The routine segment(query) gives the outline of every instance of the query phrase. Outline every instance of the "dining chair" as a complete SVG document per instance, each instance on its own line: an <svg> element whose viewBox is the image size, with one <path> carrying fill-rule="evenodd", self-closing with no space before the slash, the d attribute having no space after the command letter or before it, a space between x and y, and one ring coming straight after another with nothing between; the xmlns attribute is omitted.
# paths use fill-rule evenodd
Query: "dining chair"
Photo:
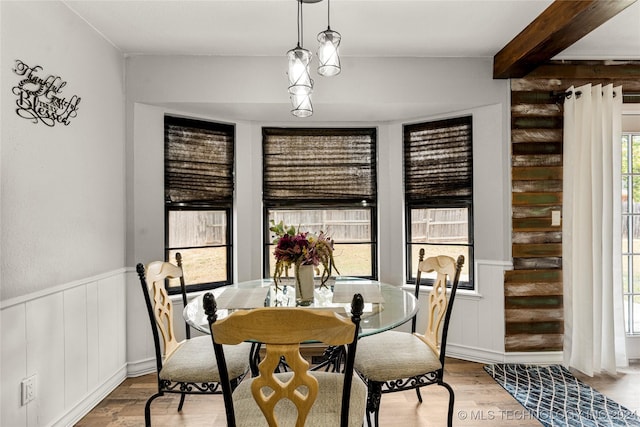
<svg viewBox="0 0 640 427"><path fill-rule="evenodd" d="M173 305L165 286L168 279L180 279L183 296L183 301L187 301L182 268L169 262L155 261L148 264L146 268L140 262L136 268L141 284L150 321L154 341L157 372L158 391L147 400L145 407L145 426L151 426L150 408L152 401L166 393L181 393L178 411L181 411L187 394L222 394L219 371L215 358L211 357L210 338L206 336L190 338L188 326L185 331L186 339L178 341L175 334ZM228 368L232 387L236 386L249 370L249 354L251 346L245 343L228 349Z"/></svg>
<svg viewBox="0 0 640 427"><path fill-rule="evenodd" d="M415 295L418 299L422 273L436 272L436 276L428 298L427 324L425 332L421 334L416 332L416 317L412 319L411 332L387 331L361 339L355 361L355 369L357 373L367 385L368 392L366 417L368 426L371 427L371 415L373 412L375 425L379 426L379 413L382 394L414 389L421 404L420 387L436 384L445 387L449 393L447 425L452 426L455 395L453 389L443 380L447 336L449 323L464 258L461 254L456 261L448 256L435 256L424 259L424 248L419 251L419 260L415 288ZM447 278L450 282L450 295L447 299Z"/></svg>
<svg viewBox="0 0 640 427"><path fill-rule="evenodd" d="M208 320L215 354L221 373L228 427L278 426L315 427L337 426L362 427L364 419L366 402L366 386L353 372L360 320L364 305L361 294L355 294L352 301L350 319L331 311L297 307L276 307L237 311L225 318L217 320L216 303L212 293L204 295L204 307ZM247 340L263 342L266 354L259 365L259 375L244 380L233 391L225 372L228 358L227 345L235 345ZM336 346L345 345L347 349L346 363L342 372L311 371L310 364L300 353L300 344L310 340ZM281 362L287 363L288 372L280 372Z"/></svg>

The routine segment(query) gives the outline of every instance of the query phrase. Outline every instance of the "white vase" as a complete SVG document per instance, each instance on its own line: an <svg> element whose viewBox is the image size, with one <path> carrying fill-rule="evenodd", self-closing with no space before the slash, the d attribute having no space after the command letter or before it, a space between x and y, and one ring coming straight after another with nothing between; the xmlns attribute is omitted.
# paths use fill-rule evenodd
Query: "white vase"
<svg viewBox="0 0 640 427"><path fill-rule="evenodd" d="M296 270L296 301L297 305L306 306L312 304L314 297L314 270L312 265L301 265Z"/></svg>

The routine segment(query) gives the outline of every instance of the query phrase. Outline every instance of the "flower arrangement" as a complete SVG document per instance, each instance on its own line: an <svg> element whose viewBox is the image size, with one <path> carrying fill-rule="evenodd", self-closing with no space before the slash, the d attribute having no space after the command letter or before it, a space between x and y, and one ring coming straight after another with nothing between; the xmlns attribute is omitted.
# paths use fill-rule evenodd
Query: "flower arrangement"
<svg viewBox="0 0 640 427"><path fill-rule="evenodd" d="M285 226L282 221L277 224L272 220L273 225L269 230L274 233L275 237L273 242L276 246L274 252L276 262L273 277L277 289L278 282L281 280L282 275L288 276L288 271L293 265L295 274L301 265L313 265L315 270L319 275L320 266L322 266L321 279L321 286L326 286L325 284L331 275L333 268L339 273L334 264L333 253L333 241L327 234L321 231L318 235L307 232L299 232L294 226Z"/></svg>

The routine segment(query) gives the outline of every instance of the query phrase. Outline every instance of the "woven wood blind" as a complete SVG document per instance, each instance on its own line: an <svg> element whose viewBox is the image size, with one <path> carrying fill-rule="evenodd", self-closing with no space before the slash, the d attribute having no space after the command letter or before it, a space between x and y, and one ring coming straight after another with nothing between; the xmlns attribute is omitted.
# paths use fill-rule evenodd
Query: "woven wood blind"
<svg viewBox="0 0 640 427"><path fill-rule="evenodd" d="M377 191L376 158L376 132L374 128L360 129L299 129L263 128L263 200L267 206L284 206L294 204L329 204L342 203L346 204L366 202L370 204L375 203Z"/></svg>
<svg viewBox="0 0 640 427"><path fill-rule="evenodd" d="M222 204L231 203L233 198L234 181L233 177L234 157L234 126L188 119L165 116L165 199L167 203Z"/></svg>
<svg viewBox="0 0 640 427"><path fill-rule="evenodd" d="M424 202L433 202L451 199L460 200L472 197L472 122L471 116L465 117L404 126L404 161L405 197L407 203Z"/></svg>

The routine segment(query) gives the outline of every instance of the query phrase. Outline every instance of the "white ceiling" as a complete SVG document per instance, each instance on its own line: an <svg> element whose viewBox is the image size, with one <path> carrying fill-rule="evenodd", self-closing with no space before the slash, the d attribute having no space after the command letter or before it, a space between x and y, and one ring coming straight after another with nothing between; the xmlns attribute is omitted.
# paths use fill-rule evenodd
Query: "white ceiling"
<svg viewBox="0 0 640 427"><path fill-rule="evenodd" d="M202 0L198 1L66 0L68 6L125 54L158 54L279 56L295 46L297 34L296 24L297 2L293 0ZM551 0L440 0L332 0L331 5L331 27L342 34L341 56L469 57L492 57L550 4ZM640 59L640 1L632 5L557 57L566 59ZM327 1L304 4L304 45L314 46L317 33L325 29L327 22Z"/></svg>
<svg viewBox="0 0 640 427"><path fill-rule="evenodd" d="M293 0L202 0L198 1L122 0L63 0L66 5L125 55L173 55L282 56L296 44L297 32L296 22L297 2ZM545 9L552 0L407 0L332 0L331 5L331 28L342 34L341 57L492 57ZM640 60L640 1L635 3L560 54L556 59ZM314 51L317 34L327 27L327 1L303 5L304 27L303 45Z"/></svg>

